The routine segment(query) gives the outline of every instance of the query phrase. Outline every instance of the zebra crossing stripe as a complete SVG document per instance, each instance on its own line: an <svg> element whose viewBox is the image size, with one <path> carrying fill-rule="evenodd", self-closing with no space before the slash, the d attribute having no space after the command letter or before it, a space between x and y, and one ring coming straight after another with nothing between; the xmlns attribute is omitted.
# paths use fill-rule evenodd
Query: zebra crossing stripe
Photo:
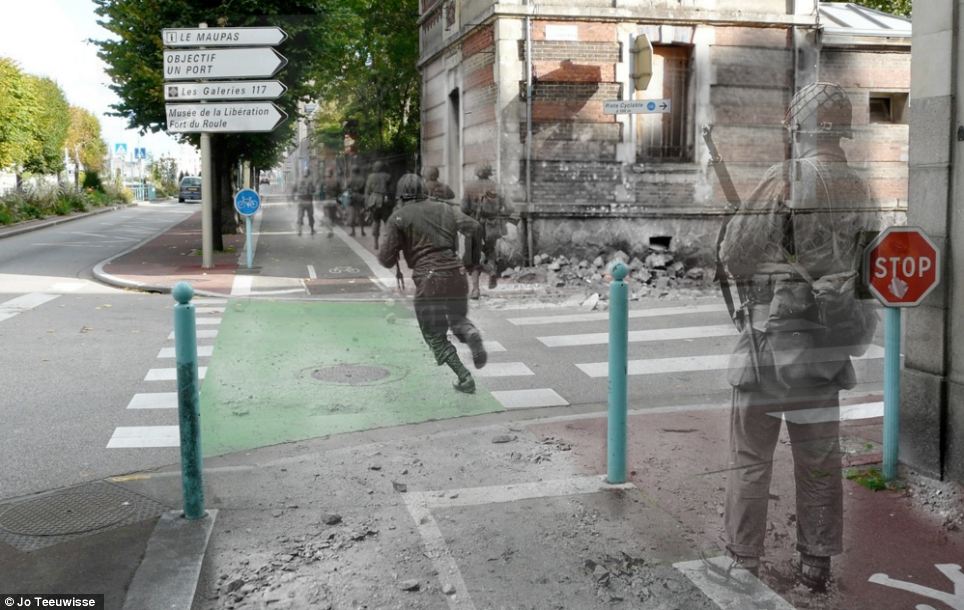
<svg viewBox="0 0 964 610"><path fill-rule="evenodd" d="M698 339L736 335L736 331L734 325L719 325L717 326L701 326L629 331L628 336L628 342L643 342ZM548 347L564 347L609 344L609 333L602 333L593 333L536 337L539 341Z"/></svg>
<svg viewBox="0 0 964 610"><path fill-rule="evenodd" d="M197 357L212 357L214 345L197 345ZM175 347L166 347L161 349L157 356L158 359L171 358L176 358Z"/></svg>
<svg viewBox="0 0 964 610"><path fill-rule="evenodd" d="M176 368L155 368L149 370L144 380L147 381L176 381ZM198 369L198 379L204 379L206 373L207 367L201 365Z"/></svg>
<svg viewBox="0 0 964 610"><path fill-rule="evenodd" d="M196 314L200 315L207 314L224 314L224 306L221 307L196 307L195 310Z"/></svg>
<svg viewBox="0 0 964 610"><path fill-rule="evenodd" d="M609 312L599 312L597 313L573 314L563 314L514 318L507 320L515 326L554 324L564 324L608 320ZM723 306L716 304L711 305L702 305L641 309L629 310L628 315L630 319L706 313L727 313Z"/></svg>
<svg viewBox="0 0 964 610"><path fill-rule="evenodd" d="M201 339L209 339L216 338L218 333L218 329L200 329L196 331L196 338ZM174 331L171 331L168 336L168 340L173 340L175 337Z"/></svg>
<svg viewBox="0 0 964 610"><path fill-rule="evenodd" d="M783 419L790 423L799 424L808 424L867 419L883 417L884 403L879 401L865 403L841 405L839 407L803 409L791 411L777 411L768 413L770 416Z"/></svg>
<svg viewBox="0 0 964 610"><path fill-rule="evenodd" d="M163 426L149 426L117 427L107 445L108 449L119 448L156 448L179 447L180 443L179 425L165 425Z"/></svg>
<svg viewBox="0 0 964 610"><path fill-rule="evenodd" d="M729 366L730 354L721 354L720 355L692 356L636 360L630 360L627 364L627 374L632 376L716 370L726 370ZM578 368L592 378L608 377L609 362L594 363L576 364ZM883 358L884 350L880 346L872 345L863 356L852 358L856 360L870 360ZM815 356L814 362L818 361Z"/></svg>
<svg viewBox="0 0 964 610"><path fill-rule="evenodd" d="M0 321L6 320L57 298L62 295L57 294L39 293L31 293L0 303Z"/></svg>
<svg viewBox="0 0 964 610"><path fill-rule="evenodd" d="M478 377L500 377L523 376L532 376L535 374L525 363L519 362L491 363L490 361L484 368L475 370L474 375Z"/></svg>
<svg viewBox="0 0 964 610"><path fill-rule="evenodd" d="M203 305L219 305L223 306L227 304L227 298L205 297L197 297L191 300L196 306Z"/></svg>
<svg viewBox="0 0 964 610"><path fill-rule="evenodd" d="M140 393L133 396L126 409L176 409L178 406L178 396L176 392L163 392L161 393Z"/></svg>
<svg viewBox="0 0 964 610"><path fill-rule="evenodd" d="M499 353L506 352L506 348L498 341L489 341L487 340L482 342L487 353ZM472 353L467 344L455 343L456 348L462 356Z"/></svg>
<svg viewBox="0 0 964 610"><path fill-rule="evenodd" d="M200 326L205 325L209 326L214 325L219 325L223 319L219 317L196 317L196 325Z"/></svg>
<svg viewBox="0 0 964 610"><path fill-rule="evenodd" d="M504 391L492 391L491 394L495 398L507 409L512 409L535 408L557 406L568 406L570 403L555 391L548 388L533 389Z"/></svg>

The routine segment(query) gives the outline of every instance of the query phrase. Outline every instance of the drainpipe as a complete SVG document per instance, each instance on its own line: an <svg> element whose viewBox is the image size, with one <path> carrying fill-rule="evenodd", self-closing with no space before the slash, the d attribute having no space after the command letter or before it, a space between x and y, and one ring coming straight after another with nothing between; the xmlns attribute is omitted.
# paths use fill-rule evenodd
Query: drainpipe
<svg viewBox="0 0 964 610"><path fill-rule="evenodd" d="M526 168L525 185L527 213L526 226L527 262L530 266L534 264L534 245L532 220L533 206L531 189L532 133L532 86L531 19L528 13L525 19L526 95L526 125L525 164ZM530 5L530 0L526 0L526 6Z"/></svg>

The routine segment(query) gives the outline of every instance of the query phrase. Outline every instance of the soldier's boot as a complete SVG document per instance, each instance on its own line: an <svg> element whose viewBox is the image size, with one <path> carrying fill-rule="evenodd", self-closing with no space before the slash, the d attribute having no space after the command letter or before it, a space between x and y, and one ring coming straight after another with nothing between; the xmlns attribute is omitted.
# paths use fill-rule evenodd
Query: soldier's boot
<svg viewBox="0 0 964 610"><path fill-rule="evenodd" d="M477 301L480 297L480 293L479 284L481 271L477 270L470 271L469 280L470 289L469 292L469 298Z"/></svg>
<svg viewBox="0 0 964 610"><path fill-rule="evenodd" d="M487 362L487 354L482 337L478 330L473 330L466 335L466 341L470 349L474 365L476 369L480 369L484 367Z"/></svg>
<svg viewBox="0 0 964 610"><path fill-rule="evenodd" d="M800 581L814 592L822 592L826 591L829 583L831 572L831 558L826 556L818 556L801 553L799 569L799 575Z"/></svg>
<svg viewBox="0 0 964 610"><path fill-rule="evenodd" d="M471 374L461 361L457 353L453 349L451 353L448 357L445 362L453 371L457 376L457 380L453 385L454 389L459 392L470 394L475 393L476 387L474 380Z"/></svg>
<svg viewBox="0 0 964 610"><path fill-rule="evenodd" d="M491 289L496 289L498 282L498 276L497 271L494 270L489 273L488 288Z"/></svg>

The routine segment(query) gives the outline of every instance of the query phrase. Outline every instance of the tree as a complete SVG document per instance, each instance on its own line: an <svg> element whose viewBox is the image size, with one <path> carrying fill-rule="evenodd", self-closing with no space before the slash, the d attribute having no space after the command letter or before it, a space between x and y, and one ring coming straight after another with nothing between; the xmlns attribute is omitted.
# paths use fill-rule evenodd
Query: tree
<svg viewBox="0 0 964 610"><path fill-rule="evenodd" d="M150 172L152 179L165 193L169 194L174 193L179 182L177 172L177 163L174 158L165 156L153 161L150 166Z"/></svg>
<svg viewBox="0 0 964 610"><path fill-rule="evenodd" d="M82 165L85 171L99 172L103 169L105 157L107 153L107 147L101 136L101 127L98 119L92 112L80 107L70 106L70 122L65 145L69 156L73 163ZM75 183L79 183L79 170L75 176Z"/></svg>
<svg viewBox="0 0 964 610"><path fill-rule="evenodd" d="M28 171L43 174L51 174L58 173L64 169L64 148L70 123L69 105L61 88L52 79L27 75L28 79L35 93L36 104L34 108L35 118L34 129L35 146L31 148L31 153L24 163L23 168Z"/></svg>
<svg viewBox="0 0 964 610"><path fill-rule="evenodd" d="M333 139L332 124L349 125L359 153L413 153L417 151L420 128L420 92L421 78L417 68L419 54L418 27L419 8L417 0L345 0L347 43L342 47L340 59L321 65L324 70L316 78L322 103L316 123L316 134L327 142Z"/></svg>
<svg viewBox="0 0 964 610"><path fill-rule="evenodd" d="M909 17L911 14L912 4L912 0L859 0L858 4L889 13Z"/></svg>
<svg viewBox="0 0 964 610"><path fill-rule="evenodd" d="M0 58L0 89L3 93L0 97L0 169L12 168L19 172L24 163L34 154L37 143L35 135L37 130L35 109L37 105L36 93L27 76L22 73L15 62L6 58Z"/></svg>
<svg viewBox="0 0 964 610"><path fill-rule="evenodd" d="M289 88L287 94L276 102L291 117L272 134L221 134L212 138L216 176L204 177L214 181L216 223L223 233L235 232L236 228L232 209L231 174L240 159L261 167L274 166L293 136L299 101L314 98L315 90L310 78L319 72L319 65L340 54L336 48L344 41L339 21L344 13L341 0L151 0L94 0L100 23L114 38L94 41L113 81L111 88L121 100L113 108L116 115L126 118L130 127L146 132L165 130L166 122L163 83L161 29L169 27L195 27L203 21L212 26L280 26L290 37L278 50L288 59L288 64L275 76ZM182 138L197 146L200 136L192 134ZM220 234L216 232L216 242L220 242Z"/></svg>

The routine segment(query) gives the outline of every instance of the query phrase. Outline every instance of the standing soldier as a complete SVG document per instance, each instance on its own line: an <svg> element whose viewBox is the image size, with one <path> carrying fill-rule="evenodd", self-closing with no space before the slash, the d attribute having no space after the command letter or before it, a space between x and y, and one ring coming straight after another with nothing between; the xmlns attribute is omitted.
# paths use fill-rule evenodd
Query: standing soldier
<svg viewBox="0 0 964 610"><path fill-rule="evenodd" d="M733 388L729 468L725 508L726 548L735 565L756 574L763 554L774 452L784 418L787 424L794 464L798 566L798 578L813 590L825 590L831 574L831 557L842 552L842 490L839 436L839 390L854 387L857 378L850 358L866 351L876 326L876 313L855 298L854 281L861 256L861 234L875 225L868 188L848 164L839 140L851 137L852 105L846 93L836 84L819 82L803 87L794 97L784 120L793 142L794 158L772 166L726 228L718 254L745 297L743 310L735 316L743 330L730 361L729 381ZM792 411L814 408L834 415L818 419L792 417Z"/></svg>
<svg viewBox="0 0 964 610"><path fill-rule="evenodd" d="M334 236L333 229L336 221L338 205L338 198L341 193L341 182L337 177L334 168L328 168L326 176L323 185L324 191L322 195L323 203L323 207L328 227L328 237Z"/></svg>
<svg viewBox="0 0 964 610"><path fill-rule="evenodd" d="M302 176L296 184L295 189L293 194L298 206L297 233L301 237L305 214L308 218L308 222L311 234L315 235L313 201L316 188L314 179L309 169Z"/></svg>
<svg viewBox="0 0 964 610"><path fill-rule="evenodd" d="M416 289L414 305L416 317L425 342L431 349L438 365L447 364L458 377L453 388L462 393L475 393L474 378L461 361L455 347L448 339L449 329L460 342L469 344L475 368L484 368L487 358L480 332L467 317L468 308L466 271L456 253L457 233L478 235L480 225L451 205L426 198L423 182L419 176L409 173L400 178L397 190L401 206L387 222L386 237L378 254L379 262L389 269L397 265L399 254L403 254L412 274Z"/></svg>
<svg viewBox="0 0 964 610"><path fill-rule="evenodd" d="M438 200L449 201L455 199L455 194L449 186L439 180L439 170L433 166L426 166L422 171L425 187L427 197Z"/></svg>
<svg viewBox="0 0 964 610"><path fill-rule="evenodd" d="M391 214L394 204L390 186L391 178L390 174L384 171L384 164L380 161L375 161L372 172L368 177L364 189L365 207L373 223L372 233L374 238L374 247L377 251L379 247L380 226L383 221L387 221Z"/></svg>
<svg viewBox="0 0 964 610"><path fill-rule="evenodd" d="M365 203L365 188L366 182L358 165L353 165L351 172L351 177L349 181L348 187L351 197L350 208L350 220L351 230L350 235L355 237L355 229L356 223L361 229L361 236L365 237L363 214Z"/></svg>
<svg viewBox="0 0 964 610"><path fill-rule="evenodd" d="M471 270L469 298L476 299L480 298L479 281L481 272L484 268L489 275L488 287L493 290L497 285L498 270L496 256L498 240L506 234L505 221L507 210L498 184L491 179L492 169L490 165L484 164L476 169L477 180L466 185L462 205L462 212L477 220L482 226L482 236L481 243L474 242L466 247L469 252L480 251L484 259L484 264L475 264Z"/></svg>

